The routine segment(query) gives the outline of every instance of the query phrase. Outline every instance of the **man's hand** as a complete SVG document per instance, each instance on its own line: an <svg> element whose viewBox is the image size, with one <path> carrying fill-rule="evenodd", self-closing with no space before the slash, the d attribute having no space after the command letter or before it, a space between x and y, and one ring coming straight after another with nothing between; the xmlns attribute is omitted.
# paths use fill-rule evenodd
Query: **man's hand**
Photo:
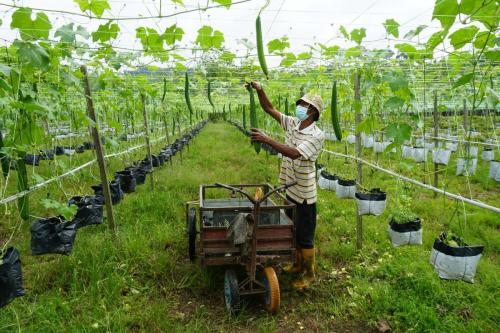
<svg viewBox="0 0 500 333"><path fill-rule="evenodd" d="M254 128L252 128L251 131L251 142L258 142L267 143L269 139L269 138L265 133L258 129Z"/></svg>
<svg viewBox="0 0 500 333"><path fill-rule="evenodd" d="M250 83L246 83L245 86L246 87L250 86L249 85L253 88L258 91L262 90L262 87L260 83L256 81L251 81Z"/></svg>

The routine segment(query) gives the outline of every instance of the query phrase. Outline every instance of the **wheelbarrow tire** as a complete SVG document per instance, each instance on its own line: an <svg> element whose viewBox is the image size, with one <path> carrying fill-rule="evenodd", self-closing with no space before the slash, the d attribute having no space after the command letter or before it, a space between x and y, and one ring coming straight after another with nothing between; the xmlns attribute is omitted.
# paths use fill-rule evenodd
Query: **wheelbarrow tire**
<svg viewBox="0 0 500 333"><path fill-rule="evenodd" d="M224 296L225 304L227 311L231 314L236 314L239 310L240 300L240 296L238 282L236 274L233 269L229 269L225 271L224 284Z"/></svg>
<svg viewBox="0 0 500 333"><path fill-rule="evenodd" d="M273 267L264 267L264 281L265 289L264 299L267 311L273 314L278 312L280 305L280 291L279 282L275 271Z"/></svg>
<svg viewBox="0 0 500 333"><path fill-rule="evenodd" d="M188 214L187 228L188 238L189 254L189 258L191 261L195 261L196 257L196 233L197 235L196 226L196 209L194 208L190 208Z"/></svg>

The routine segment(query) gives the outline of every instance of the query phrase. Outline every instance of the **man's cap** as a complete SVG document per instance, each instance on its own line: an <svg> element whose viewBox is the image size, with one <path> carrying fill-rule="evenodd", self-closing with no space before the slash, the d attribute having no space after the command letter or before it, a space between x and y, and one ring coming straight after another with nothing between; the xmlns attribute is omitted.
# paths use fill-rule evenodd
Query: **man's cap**
<svg viewBox="0 0 500 333"><path fill-rule="evenodd" d="M321 114L323 112L324 108L324 104L322 99L319 95L313 94L305 94L305 95L298 100L297 99L296 105L298 105L300 101L303 101L315 107L317 111Z"/></svg>

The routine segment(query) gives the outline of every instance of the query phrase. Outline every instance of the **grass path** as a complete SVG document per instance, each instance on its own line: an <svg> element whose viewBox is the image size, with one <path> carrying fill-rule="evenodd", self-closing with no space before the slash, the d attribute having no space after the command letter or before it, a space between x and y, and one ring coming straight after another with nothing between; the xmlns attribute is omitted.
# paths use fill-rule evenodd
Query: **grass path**
<svg viewBox="0 0 500 333"><path fill-rule="evenodd" d="M376 331L381 322L386 322L396 331L493 332L500 319L498 314L499 302L499 222L492 216L477 211L472 217L469 229L472 239L486 245L486 250L479 266L476 285L439 280L428 263L432 241L443 227L438 218L444 213L441 204L423 195L414 205L425 221L423 246L392 249L386 236L387 216L365 218L365 248L358 254L355 250L355 202L338 200L333 193L321 191L318 206L319 216L316 242L318 247L318 283L308 293L297 293L289 288L291 278L281 275L282 309L278 315L272 317L266 313L258 300L249 301L239 316L231 317L225 313L222 295L223 269L214 268L204 269L188 261L183 209L186 201L198 199L198 184L220 182L233 183L276 182L278 167L276 159L263 153L257 156L245 137L232 126L221 123L210 123L183 153L183 162L176 156L173 169L168 164L155 172L155 191L149 191L148 181L116 207L116 217L119 228L118 242L113 243L105 225L85 228L78 232L73 255L65 257L54 255L35 257L29 255L29 226L25 224L12 243L20 249L27 294L0 310L0 331L49 332L271 332L317 331L322 332L365 332ZM380 179L390 185L391 179Z"/></svg>

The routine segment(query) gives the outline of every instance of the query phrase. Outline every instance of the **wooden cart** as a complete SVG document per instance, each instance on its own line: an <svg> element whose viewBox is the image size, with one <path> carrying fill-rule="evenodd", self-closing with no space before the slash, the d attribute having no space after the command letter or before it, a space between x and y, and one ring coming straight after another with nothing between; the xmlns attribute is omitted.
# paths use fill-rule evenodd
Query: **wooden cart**
<svg viewBox="0 0 500 333"><path fill-rule="evenodd" d="M280 304L280 295L279 282L273 265L284 262L292 262L295 258L295 227L294 218L290 219L285 213L285 209L291 209L295 218L295 205L287 199L279 192L295 184L289 184L275 188L268 184L236 185L200 185L199 202L186 202L186 216L190 258L193 262L197 256L197 234L199 234L199 254L202 266L244 265L247 277L242 280L238 281L234 268L229 268L225 271L224 286L224 297L227 310L232 313L237 312L239 308L240 296L263 294L266 308L271 313L277 312ZM253 218L253 227L247 243L249 251L242 252L242 248L234 245L227 237L228 228L234 219L239 213L251 213ZM263 191L263 197L256 201L252 195L259 186ZM199 205L198 211L193 206ZM262 277L257 279L257 274ZM249 190L252 194L245 192Z"/></svg>

